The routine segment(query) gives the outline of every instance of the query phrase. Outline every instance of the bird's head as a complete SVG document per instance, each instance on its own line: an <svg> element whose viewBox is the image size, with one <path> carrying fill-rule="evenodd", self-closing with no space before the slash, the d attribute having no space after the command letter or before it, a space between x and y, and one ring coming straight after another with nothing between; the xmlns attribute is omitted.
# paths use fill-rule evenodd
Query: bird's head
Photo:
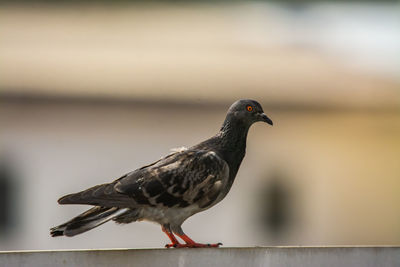
<svg viewBox="0 0 400 267"><path fill-rule="evenodd" d="M271 119L265 114L261 106L257 101L248 99L242 99L237 101L232 104L228 111L228 116L232 116L236 119L238 119L243 122L249 125L259 121L265 122L271 125L273 125L273 123Z"/></svg>

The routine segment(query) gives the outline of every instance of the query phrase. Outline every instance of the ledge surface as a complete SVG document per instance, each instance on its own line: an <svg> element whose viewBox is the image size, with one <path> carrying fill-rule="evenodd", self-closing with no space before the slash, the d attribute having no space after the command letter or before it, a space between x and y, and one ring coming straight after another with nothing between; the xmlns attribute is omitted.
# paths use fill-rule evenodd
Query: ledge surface
<svg viewBox="0 0 400 267"><path fill-rule="evenodd" d="M400 247L383 246L381 247L263 247L241 248L223 248L215 249L211 248L199 249L116 249L94 250L63 250L41 251L18 251L0 252L0 266L7 266L95 266L99 267L106 266L160 266L164 267L173 266L205 266L209 267L218 266L240 267L245 266L260 266L289 267L294 266L321 267L345 266L358 267L396 267L400 266Z"/></svg>

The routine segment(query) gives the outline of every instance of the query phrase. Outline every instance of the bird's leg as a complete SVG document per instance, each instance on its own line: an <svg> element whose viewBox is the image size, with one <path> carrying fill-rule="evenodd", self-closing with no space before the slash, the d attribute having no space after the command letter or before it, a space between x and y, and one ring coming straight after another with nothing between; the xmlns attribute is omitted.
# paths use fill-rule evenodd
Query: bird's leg
<svg viewBox="0 0 400 267"><path fill-rule="evenodd" d="M174 247L181 248L185 247L192 248L203 248L218 247L223 244L222 243L208 244L206 244L198 243L193 240L184 233L180 226L178 227L173 228L175 234L184 241L185 241L186 244L179 244L176 246Z"/></svg>
<svg viewBox="0 0 400 267"><path fill-rule="evenodd" d="M171 244L166 244L165 246L166 248L177 247L180 245L181 245L173 234L171 230L170 231L169 226L162 226L162 230L168 237L171 241Z"/></svg>
<svg viewBox="0 0 400 267"><path fill-rule="evenodd" d="M222 243L208 244L206 244L198 243L194 241L189 237L185 234L181 235L177 234L180 238L186 242L186 244L180 244L179 248L180 247L198 248L216 247L218 247L223 244Z"/></svg>

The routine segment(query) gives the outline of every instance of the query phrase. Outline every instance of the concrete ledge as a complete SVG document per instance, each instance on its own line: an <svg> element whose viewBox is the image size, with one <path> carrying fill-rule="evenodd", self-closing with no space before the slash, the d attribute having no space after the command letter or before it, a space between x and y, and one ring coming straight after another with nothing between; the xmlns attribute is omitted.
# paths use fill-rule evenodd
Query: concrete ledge
<svg viewBox="0 0 400 267"><path fill-rule="evenodd" d="M204 266L208 267L217 266L243 267L248 266L264 266L285 267L298 266L311 267L332 266L371 267L400 267L400 247L256 247L251 248L187 249L118 249L96 250L19 251L0 252L0 266L39 266L43 267L52 266L127 266L160 266L164 267L173 266Z"/></svg>

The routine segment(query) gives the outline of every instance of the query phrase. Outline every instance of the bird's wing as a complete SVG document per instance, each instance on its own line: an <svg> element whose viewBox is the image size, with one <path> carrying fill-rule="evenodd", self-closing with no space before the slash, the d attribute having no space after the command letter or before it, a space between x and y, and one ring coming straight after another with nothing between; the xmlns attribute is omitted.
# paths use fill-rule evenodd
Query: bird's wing
<svg viewBox="0 0 400 267"><path fill-rule="evenodd" d="M218 156L215 152L202 150L185 150L173 154L149 166L119 180L114 187L118 193L131 196L138 204L143 204L155 206L160 205L170 207L177 206L184 207L200 200L205 201L212 201L217 197L224 183L226 183L229 175L229 169L227 163Z"/></svg>
<svg viewBox="0 0 400 267"><path fill-rule="evenodd" d="M162 159L125 175L118 179L112 183L95 186L79 193L67 195L59 200L59 204L87 204L110 207L110 206L129 207L140 205L162 206L171 207L176 206L185 207L197 201L201 207L213 202L218 196L223 187L227 182L229 174L229 168L226 162L219 157L215 152L202 150L184 150L184 151L173 153Z"/></svg>

